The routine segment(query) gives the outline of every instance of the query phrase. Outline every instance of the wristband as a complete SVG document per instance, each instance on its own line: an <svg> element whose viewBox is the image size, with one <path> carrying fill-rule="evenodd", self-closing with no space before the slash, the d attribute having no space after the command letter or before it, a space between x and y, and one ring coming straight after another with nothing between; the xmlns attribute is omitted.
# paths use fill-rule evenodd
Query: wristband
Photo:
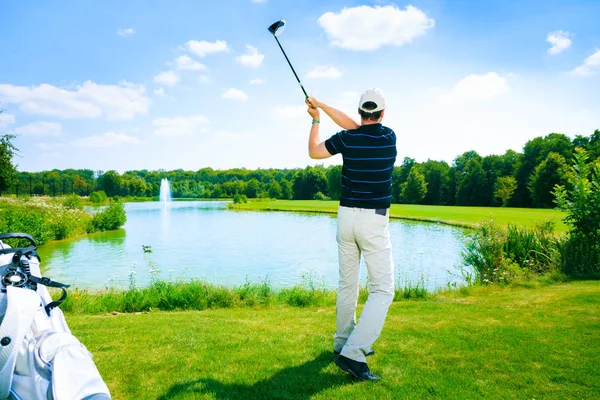
<svg viewBox="0 0 600 400"><path fill-rule="evenodd" d="M315 123L320 123L320 120L313 119L312 121L313 125Z"/></svg>

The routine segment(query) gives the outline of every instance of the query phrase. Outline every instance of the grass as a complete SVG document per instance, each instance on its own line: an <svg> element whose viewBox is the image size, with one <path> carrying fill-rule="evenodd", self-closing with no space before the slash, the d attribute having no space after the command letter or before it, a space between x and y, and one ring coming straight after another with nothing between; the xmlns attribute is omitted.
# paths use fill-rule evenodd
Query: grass
<svg viewBox="0 0 600 400"><path fill-rule="evenodd" d="M488 207L444 206L413 205L403 204L392 204L390 212L391 218L442 223L450 225L472 228L476 227L482 222L493 218L496 223L504 227L510 224L531 227L543 221L550 220L556 222L556 231L565 232L569 229L561 220L566 214L558 210L550 209L512 208ZM267 201L256 201L240 204L231 204L229 208L241 210L315 212L324 213L337 213L339 201L295 200L269 200Z"/></svg>
<svg viewBox="0 0 600 400"><path fill-rule="evenodd" d="M331 353L335 314L335 306L301 308L278 305L266 307L90 316L67 314L67 320L73 332L94 355L94 359L115 399L422 399L433 398L456 399L593 399L600 393L600 376L597 370L600 360L600 282L586 281L539 287L535 290L520 288L475 287L463 292L451 291L439 294L427 301L405 301L392 303L382 335L375 345L376 356L369 358L370 369L384 378L380 383L357 383L335 366Z"/></svg>
<svg viewBox="0 0 600 400"><path fill-rule="evenodd" d="M148 286L140 288L132 285L128 290L107 289L98 291L92 291L75 289L71 290L66 300L61 306L62 311L77 314L93 314L115 312L142 312L156 310L166 311L201 310L221 308L288 305L298 307L321 306L335 306L337 291L317 286L313 278L309 278L302 284L291 287L275 288L269 281L255 282L248 282L236 288L214 285L200 280L184 281L165 281L155 280ZM421 281L414 284L406 282L402 285L399 281L395 293L395 299L426 299L429 294ZM361 286L359 292L359 302L364 303L368 295L367 286ZM57 289L55 295L59 296Z"/></svg>

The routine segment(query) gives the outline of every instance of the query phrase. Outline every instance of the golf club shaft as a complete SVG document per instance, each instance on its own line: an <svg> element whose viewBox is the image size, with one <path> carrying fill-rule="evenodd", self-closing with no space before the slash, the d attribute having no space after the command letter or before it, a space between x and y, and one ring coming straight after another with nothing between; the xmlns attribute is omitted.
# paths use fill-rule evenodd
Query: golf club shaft
<svg viewBox="0 0 600 400"><path fill-rule="evenodd" d="M284 50L276 36L274 36L276 41L280 48L282 52L294 74L306 98L308 99L309 97L302 84L291 63Z"/></svg>

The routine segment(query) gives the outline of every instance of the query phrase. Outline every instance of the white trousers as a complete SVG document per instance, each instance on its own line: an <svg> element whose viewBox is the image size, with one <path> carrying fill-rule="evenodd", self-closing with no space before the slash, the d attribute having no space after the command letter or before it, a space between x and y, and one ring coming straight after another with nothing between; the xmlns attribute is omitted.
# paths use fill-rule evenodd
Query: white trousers
<svg viewBox="0 0 600 400"><path fill-rule="evenodd" d="M338 219L337 236L339 255L339 285L336 306L336 320L337 330L334 336L334 351L339 351L344 356L359 362L366 362L365 356L379 336L383 327L389 307L394 298L394 268L389 230L389 210L386 210L385 215L378 215L374 209L352 208L340 206L338 210ZM367 266L369 295L357 325L356 320L356 310L358 298L361 253Z"/></svg>

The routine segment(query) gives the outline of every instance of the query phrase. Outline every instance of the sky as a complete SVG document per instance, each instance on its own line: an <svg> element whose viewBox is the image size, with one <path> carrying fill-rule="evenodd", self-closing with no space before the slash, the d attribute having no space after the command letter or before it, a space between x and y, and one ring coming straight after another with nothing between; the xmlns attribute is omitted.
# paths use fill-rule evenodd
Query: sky
<svg viewBox="0 0 600 400"><path fill-rule="evenodd" d="M14 160L20 171L78 168L97 170L197 170L203 168L295 168L319 164L342 164L340 155L322 161L308 158L307 144L311 121L301 90L267 26L283 18L288 24L279 39L309 94L356 117L360 92L378 86L387 96L387 108L383 123L397 132L398 164L407 156L422 162L428 159L449 161L466 151L475 150L481 155L502 154L509 149L520 151L528 140L554 132L587 136L600 127L600 2L594 0L553 1L502 0L496 1L422 0L407 2L336 0L119 1L65 0L61 1L4 0L0 20L0 132L17 134L15 142L20 154ZM340 129L322 114L321 137L322 141Z"/></svg>

